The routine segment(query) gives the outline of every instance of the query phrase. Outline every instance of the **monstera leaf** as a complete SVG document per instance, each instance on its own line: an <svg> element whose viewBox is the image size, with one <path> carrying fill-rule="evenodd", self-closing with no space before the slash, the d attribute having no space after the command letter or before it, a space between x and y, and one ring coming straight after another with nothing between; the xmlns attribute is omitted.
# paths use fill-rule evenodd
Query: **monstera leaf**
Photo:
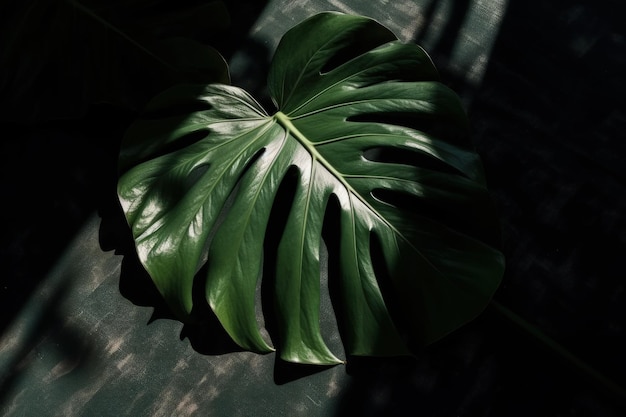
<svg viewBox="0 0 626 417"><path fill-rule="evenodd" d="M154 98L143 117L128 130L120 156L119 198L134 237L138 256L172 310L184 321L192 310L194 279L206 280L206 300L231 338L244 349L262 353L275 349L284 361L329 365L340 361L320 336L320 253L324 224L333 216L336 227L328 233L331 267L337 295L332 298L347 355L406 355L414 345L432 343L475 317L483 310L501 280L504 258L494 246L497 229L480 161L468 140L468 122L457 95L441 82L429 57L418 45L401 43L387 28L366 17L327 12L309 18L284 35L274 56L269 75L269 90L279 111L270 116L250 95L233 85L180 85ZM270 340L260 332L255 307L258 279L272 279L276 330ZM275 197L286 189L290 194L281 227L268 229L269 217L279 208ZM264 262L275 262L274 277L261 276ZM277 235L277 247L267 251L267 237ZM263 259L272 252L276 259Z"/></svg>

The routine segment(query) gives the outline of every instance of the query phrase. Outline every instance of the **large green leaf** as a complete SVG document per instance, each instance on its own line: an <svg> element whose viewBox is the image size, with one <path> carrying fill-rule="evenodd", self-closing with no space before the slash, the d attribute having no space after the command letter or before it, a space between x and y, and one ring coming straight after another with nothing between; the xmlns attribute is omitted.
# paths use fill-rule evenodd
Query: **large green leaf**
<svg viewBox="0 0 626 417"><path fill-rule="evenodd" d="M274 290L277 352L286 361L322 364L339 362L320 336L320 250L324 223L335 212L337 227L329 233L332 262L336 263L337 297L332 298L348 355L407 355L409 345L432 343L480 314L500 282L504 257L492 246L497 229L479 158L468 140L468 122L457 95L441 82L429 57L418 45L401 43L387 28L366 17L329 12L312 16L285 34L274 56L269 75L269 89L279 111L270 116L251 96L237 87L217 84L178 86L159 95L126 134L120 158L119 198L133 234L139 258L174 312L183 320L191 313L193 280L199 270L206 281L206 299L233 340L245 349L264 353L274 349L260 331L255 310L255 293L264 262L275 262ZM267 229L281 185L292 194L283 227ZM264 259L266 237L280 234L275 259Z"/></svg>

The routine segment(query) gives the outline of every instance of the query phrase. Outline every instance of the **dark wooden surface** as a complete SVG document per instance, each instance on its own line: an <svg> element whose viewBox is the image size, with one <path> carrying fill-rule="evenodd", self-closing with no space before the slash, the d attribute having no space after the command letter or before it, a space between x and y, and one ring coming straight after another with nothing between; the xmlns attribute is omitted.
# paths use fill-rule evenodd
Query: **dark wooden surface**
<svg viewBox="0 0 626 417"><path fill-rule="evenodd" d="M3 211L0 352L0 413L4 416L458 416L621 416L626 414L626 399L597 381L491 308L471 323L426 350L415 360L364 360L322 370L281 364L272 355L233 352L219 332L187 330L168 316L129 252L115 201L116 138L129 120L113 109L94 108L77 123L60 121L25 125L3 119L2 163ZM624 131L626 127L626 35L623 25L624 7L620 1L422 1L271 1L264 10L240 9L251 14L249 37L241 37L229 58L234 82L261 97L271 54L283 32L307 16L326 9L369 15L392 29L402 40L419 42L432 56L445 82L461 94L471 119L473 140L485 163L490 190L499 212L508 271L494 300L510 309L598 372L622 387L626 386L626 297L622 261L626 253L626 147ZM340 349L339 341L333 338L331 348Z"/></svg>

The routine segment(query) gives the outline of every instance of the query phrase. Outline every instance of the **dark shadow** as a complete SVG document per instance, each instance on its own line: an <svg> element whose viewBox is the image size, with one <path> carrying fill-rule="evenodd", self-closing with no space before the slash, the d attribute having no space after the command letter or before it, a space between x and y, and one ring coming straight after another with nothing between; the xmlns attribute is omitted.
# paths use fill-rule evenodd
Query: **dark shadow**
<svg viewBox="0 0 626 417"><path fill-rule="evenodd" d="M272 214L271 222L267 230L277 231L266 238L266 252L269 256L269 261L264 269L263 300L265 306L264 311L271 311L272 305L275 270L276 250L286 222L287 216L291 210L291 206L297 182L296 172L286 178L277 196L279 199ZM332 306L336 307L337 294L336 281L339 265L336 256L338 252L338 235L339 215L338 206L334 197L330 198L325 215L322 233L323 243L326 247L328 254L327 263L321 256L321 275L326 274L326 281L320 277L322 282L327 281ZM277 356L274 369L274 382L279 385L285 384L301 378L325 371L339 365L309 365L292 363L282 360ZM346 325L342 318L340 308L333 308L333 312L338 322L338 331L342 334L342 325ZM268 330L277 335L278 329L274 320L269 322Z"/></svg>
<svg viewBox="0 0 626 417"><path fill-rule="evenodd" d="M222 354L242 351L242 348L237 345L228 334L219 321L219 320L206 301L205 290L207 264L198 271L198 273L194 282L193 295L193 307L189 321L186 322L181 333L181 340L188 338L193 348L198 352L207 355L218 355Z"/></svg>
<svg viewBox="0 0 626 417"><path fill-rule="evenodd" d="M140 262L136 253L131 233L115 193L116 182L110 184L110 197L107 204L101 207L100 245L105 250L115 250L116 254L123 256L119 285L120 294L137 306L153 307L153 313L148 324L160 319L173 320L179 320L172 312L149 275ZM240 347L235 344L225 331L214 314L209 307L204 296L204 289L206 269L206 265L197 273L192 294L194 306L189 319L184 325L180 335L181 340L188 339L192 347L201 354L212 355L241 351Z"/></svg>
<svg viewBox="0 0 626 417"><path fill-rule="evenodd" d="M272 114L276 111L275 106L272 101L267 86L267 79L269 70L270 56L270 52L264 44L253 39L246 39L237 53L230 63L231 79L231 84L236 86L242 88L253 96L262 106L268 114Z"/></svg>
<svg viewBox="0 0 626 417"><path fill-rule="evenodd" d="M280 347L280 327L275 306L275 282L278 247L289 215L292 210L293 201L298 183L298 173L296 169L288 171L278 190L268 224L267 230L272 232L266 234L264 245L264 257L263 274L261 286L261 298L262 308L265 320L265 326L272 338L276 347ZM274 368L274 383L281 385L331 368L326 366L297 364L282 360L279 356L280 352L277 352Z"/></svg>
<svg viewBox="0 0 626 417"><path fill-rule="evenodd" d="M490 188L501 213L504 248L508 256L509 274L497 297L501 303L534 324L591 366L620 385L626 386L626 363L619 352L626 348L623 321L626 314L619 252L626 250L626 241L620 231L625 226L619 215L625 209L623 166L616 162L624 153L624 141L616 129L624 126L624 83L618 80L626 65L622 54L624 29L615 19L616 13L624 13L625 5L610 1L572 5L561 0L534 6L512 2L494 51L493 64L488 70L481 93L472 110L476 125L476 138L490 174ZM611 406L598 399L583 378L575 377L585 394L594 399L584 406ZM535 15L535 31L524 33L524 21ZM558 385L562 379L550 371L551 384Z"/></svg>
<svg viewBox="0 0 626 417"><path fill-rule="evenodd" d="M448 69L450 57L455 46L459 40L460 30L466 18L472 4L473 0L462 0L449 2L450 11L445 15L445 22L442 27L437 27L436 22L436 15L437 9L443 3L436 1L430 1L424 14L425 23L422 28L414 37L414 42L421 46L429 29L436 29L440 34L436 42L429 46L427 51L432 58L444 79L446 84L450 85L455 89L464 87L463 80L458 78L455 74Z"/></svg>
<svg viewBox="0 0 626 417"><path fill-rule="evenodd" d="M446 20L442 28L436 28L442 33L436 42L429 49L430 53L437 55L444 59L450 56L453 49L458 41L459 31L468 13L472 0L455 1L450 3L451 10L446 15ZM415 43L422 44L426 34L427 29L431 28L435 19L435 12L440 4L436 1L430 1L427 7L423 17L426 23L414 38ZM442 64L438 62L438 66Z"/></svg>
<svg viewBox="0 0 626 417"><path fill-rule="evenodd" d="M556 352L491 308L451 335L419 352L414 364L384 360L360 360L347 365L353 380L335 415L504 416L550 415L620 416L624 414L625 361L622 353L625 347L623 274L619 255L626 247L622 215L626 207L623 168L616 161L625 154L621 131L625 126L624 83L618 80L626 69L623 54L625 36L623 26L616 21L616 13L626 9L620 2L606 1L573 5L564 1L541 2L510 2L481 85L476 87L470 109L473 140L485 164L486 176L502 229L502 247L507 259L507 272L495 299L513 310L597 372L622 387L622 394L612 392L562 354ZM449 19L442 40L429 50L446 83L461 91L467 87L462 78L444 70L469 2L460 2ZM436 2L430 2L429 15L433 17ZM415 37L418 43L424 38L424 30Z"/></svg>
<svg viewBox="0 0 626 417"><path fill-rule="evenodd" d="M344 391L341 402L334 415L339 416L357 415L368 416L410 415L423 416L442 416L457 415L466 401L474 394L473 389L484 384L487 371L483 370L462 373L472 367L476 352L481 348L482 341L478 336L484 318L480 318L448 338L426 348L416 349L414 357L349 357L347 371L351 378L349 388ZM482 410L468 406L470 413L461 415L483 415ZM481 394L480 401L488 402L488 393Z"/></svg>
<svg viewBox="0 0 626 417"><path fill-rule="evenodd" d="M488 69L470 108L475 143L485 163L487 180L499 211L508 270L496 298L622 385L626 374L624 323L626 305L621 257L626 249L624 213L624 131L626 127L624 107L626 62L623 53L626 36L620 19L624 8L621 2L607 0L573 4L562 0L546 2L510 2ZM161 299L129 248L128 229L120 214L114 190L116 157L120 135L133 116L101 105L79 122L52 122L31 127L7 121L1 129L12 134L2 141L2 155L6 155L2 170L6 226L2 239L1 262L5 267L0 304L3 334L90 212L99 207L102 220L100 235L103 250L117 250L125 256L119 291L138 305L154 306L158 317L168 317ZM416 358L349 358L347 369L353 381L344 391L336 415L507 416L562 415L615 417L623 415L612 397L588 383L577 372L490 310L438 343L416 353ZM0 384L0 395L5 396L19 376L19 367L47 328L58 330L47 318L58 319L51 304ZM431 52L438 68L445 67L470 1L455 4L441 40ZM233 348L223 341L212 344L212 334L188 328L195 350L212 355ZM318 371L276 361L275 383L282 384ZM267 55L255 52L236 84L248 82L266 67ZM82 363L90 355L77 336L59 331L63 339L78 347L67 354ZM447 84L464 89L463 80L444 70L441 77ZM330 260L331 294L337 260ZM246 40L226 42L229 47ZM267 322L274 335L276 325Z"/></svg>
<svg viewBox="0 0 626 417"><path fill-rule="evenodd" d="M342 296L340 258L340 221L341 209L337 197L332 195L327 204L322 232L322 238L326 247L327 253L327 262L324 266L326 270L330 301L334 312L337 324L337 329L344 347L347 343L347 329L350 324L346 314L341 307L343 298ZM345 359L349 364L349 358L345 358Z"/></svg>
<svg viewBox="0 0 626 417"><path fill-rule="evenodd" d="M324 365L302 364L284 361L277 357L274 363L274 383L278 385L284 385L299 379L307 377L330 369L336 366L342 366L340 365Z"/></svg>
<svg viewBox="0 0 626 417"><path fill-rule="evenodd" d="M185 324L180 336L181 340L188 339L193 349L198 352L205 355L218 355L243 351L243 349L235 343L225 330L204 299L195 303L191 321ZM204 289L201 293L204 294Z"/></svg>
<svg viewBox="0 0 626 417"><path fill-rule="evenodd" d="M118 149L116 142L129 120L129 114L107 106L93 106L87 118L69 123L61 121L44 123L36 126L10 125L4 124L1 130L12 133L1 142L2 154L7 156L2 168L4 201L3 216L8 220L3 231L0 252L0 260L4 268L0 290L0 335L22 308L84 222L96 208L105 202L107 197L102 191L108 189L111 176L114 172Z"/></svg>
<svg viewBox="0 0 626 417"><path fill-rule="evenodd" d="M21 5L14 3L0 6L2 18L2 58L7 52L19 65L32 60L33 71L18 71L18 67L4 66L0 74L0 86L3 92L2 104L7 104L0 128L4 133L0 148L4 161L0 170L2 178L4 228L0 242L0 262L4 268L0 282L0 335L4 335L81 226L96 210L101 218L99 237L103 251L114 251L123 256L119 291L135 305L155 307L152 320L172 317L150 279L137 260L129 232L116 196L117 164L121 137L137 115L136 109L100 101L96 103L78 101L69 103L76 89L87 95L90 91L81 89L88 74L80 74L67 85L60 82L66 74L57 74L53 69L61 62L47 61L38 55L38 32L31 30L32 39L17 38L13 41L33 42L33 49L6 49L10 30L16 25L29 29L29 19L46 19L46 7L51 6L49 17L55 16L57 6L64 7L65 2L27 2ZM227 1L226 5L232 17L228 31L198 40L213 44L227 59L243 46L251 26L267 2ZM136 56L129 57L115 46L106 50L92 48L90 54L110 54L111 62L121 62L119 71L134 67L141 60ZM209 347L200 336L203 331L187 326L183 336L189 336L194 346L201 352L221 351L219 347ZM266 47L257 47L249 62L257 70L267 73L268 60ZM118 89L145 95L144 100L150 99L151 90L143 90L141 85L120 85ZM78 32L96 23L75 10ZM57 87L68 91L60 101L39 101L45 97L54 97ZM159 70L152 63L142 72L147 81ZM75 37L82 48L94 39ZM50 322L44 319L37 328L42 333ZM168 27L170 36L187 28ZM28 8L36 4L43 7L28 15ZM36 341L34 334L24 352ZM78 62L86 55L71 55ZM56 112L66 106L70 113ZM121 42L115 35L107 33L111 38ZM115 95L121 91L107 91ZM53 42L52 36L45 41Z"/></svg>
<svg viewBox="0 0 626 417"><path fill-rule="evenodd" d="M133 246L124 250L116 249L116 254L123 256L120 275L119 288L120 294L137 306L150 307L154 309L150 322L160 319L168 319L175 320L175 317L161 295L148 274L139 261Z"/></svg>
<svg viewBox="0 0 626 417"><path fill-rule="evenodd" d="M261 276L260 298L265 327L269 334L275 347L280 344L280 328L275 303L276 298L275 289L276 263L277 265L278 248L280 241L287 223L287 218L292 206L298 179L298 174L294 169L290 169L286 174L277 191L275 198L275 203L270 214L266 230L274 232L266 233L263 247L264 255L262 277ZM282 379L275 371L274 379Z"/></svg>
<svg viewBox="0 0 626 417"><path fill-rule="evenodd" d="M151 321L161 318L177 320L167 305L138 259L130 231L117 198L116 190L117 172L111 179L109 198L106 210L102 212L101 245L105 250L114 250L119 254L124 256L120 278L120 293L136 305L154 307L154 312ZM247 34L257 15L263 10L264 2L260 2L253 5L248 2L234 1L225 3L233 16L231 24L219 38L210 39L213 45L227 60L232 59L236 51L238 57L239 73L232 76L232 84L241 87L254 88L247 91L254 96L254 91L263 92L266 79L259 79L259 74L266 74L269 65L267 48L247 38ZM188 322L185 321L180 340L187 338L194 349L200 353L213 355L241 351L240 347L233 342L207 304L205 297L205 266L196 274L193 291L194 307ZM140 118L156 118L186 113L197 109L193 103L177 105L171 110L165 110L161 113L140 114ZM202 136L197 134L186 137L186 143L192 143ZM270 106L269 101L261 98L258 102ZM176 146L185 146L180 143Z"/></svg>
<svg viewBox="0 0 626 417"><path fill-rule="evenodd" d="M228 62L232 85L242 88L252 95L271 115L274 111L274 106L270 98L267 88L267 79L272 53L265 44L249 35L251 27L255 24L256 20L268 4L268 0L257 1L243 0L227 0L225 4L233 17L231 25L225 35L215 40L216 47L222 54Z"/></svg>
<svg viewBox="0 0 626 417"><path fill-rule="evenodd" d="M11 355L11 361L3 364L4 373L0 377L0 405L5 405L7 398L12 392L15 385L19 380L22 373L38 360L37 356L38 346L45 341L50 345L54 344L59 355L59 363L67 363L71 368L71 372L75 372L93 360L92 349L90 342L81 331L68 324L59 308L68 291L67 284L60 284L55 288L53 293L48 297L43 306L34 308L40 309L26 335L16 349L8 349L2 354ZM14 335L19 339L21 334Z"/></svg>

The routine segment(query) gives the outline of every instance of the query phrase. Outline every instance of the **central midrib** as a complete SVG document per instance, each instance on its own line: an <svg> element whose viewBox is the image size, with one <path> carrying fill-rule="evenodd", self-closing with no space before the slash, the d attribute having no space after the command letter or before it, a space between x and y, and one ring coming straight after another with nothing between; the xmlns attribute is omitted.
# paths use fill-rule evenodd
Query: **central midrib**
<svg viewBox="0 0 626 417"><path fill-rule="evenodd" d="M313 163L318 162L328 170L345 188L349 195L354 195L363 204L384 224L391 229L412 248L417 252L421 254L401 232L393 225L388 221L345 180L344 176L331 165L318 151L312 142L301 132L298 129L287 115L279 111L272 115L274 119L284 128L293 135L293 136L311 155L313 159Z"/></svg>

